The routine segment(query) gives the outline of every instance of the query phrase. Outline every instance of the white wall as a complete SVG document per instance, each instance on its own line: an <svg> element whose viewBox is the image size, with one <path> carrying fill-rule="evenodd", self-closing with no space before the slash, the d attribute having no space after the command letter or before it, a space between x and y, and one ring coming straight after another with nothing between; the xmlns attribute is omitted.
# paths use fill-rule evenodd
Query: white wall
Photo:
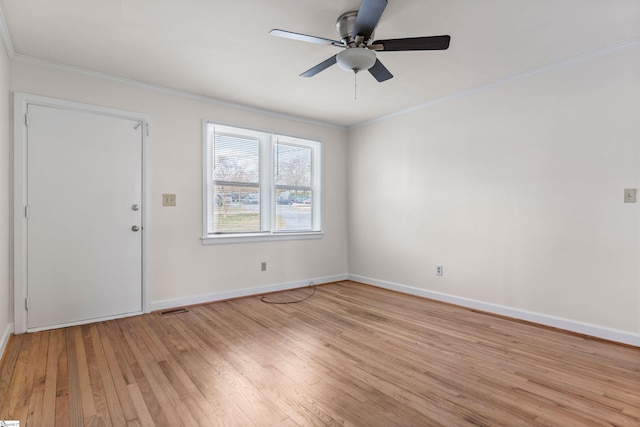
<svg viewBox="0 0 640 427"><path fill-rule="evenodd" d="M344 129L315 125L245 110L236 109L94 77L17 61L12 61L11 90L143 113L151 116L151 135L149 141L151 177L151 224L146 228L150 233L149 264L152 308L172 306L218 296L233 296L241 289L289 284L322 278L347 277L346 187L346 133ZM200 241L202 226L202 158L202 118L222 123L276 132L323 141L324 169L323 184L324 238L317 240L253 243L203 246ZM177 193L177 207L161 207L162 193ZM260 261L268 262L268 272L260 272Z"/></svg>
<svg viewBox="0 0 640 427"><path fill-rule="evenodd" d="M10 137L10 121L9 72L9 60L3 44L0 43L0 169L0 299L0 357L11 331L13 306L12 295L10 287L11 280L10 275L10 239L9 235L11 206L10 205L11 183L10 174L12 169L11 164L10 146L12 141Z"/></svg>
<svg viewBox="0 0 640 427"><path fill-rule="evenodd" d="M107 80L16 61L12 61L10 90L141 112L151 116L151 191L152 209L150 266L152 302L166 306L200 296L229 295L241 289L345 275L371 283L394 286L407 292L421 291L513 310L638 335L640 326L640 204L622 204L623 188L640 188L640 125L636 115L640 108L640 50L636 47L576 63L351 130L347 137L345 131L207 103ZM211 246L201 246L201 118L316 139L324 141L324 240ZM161 193L177 193L177 208L161 207ZM435 264L444 264L445 276L435 277ZM258 271L261 260L270 263L266 274ZM8 152L0 151L0 161L8 162Z"/></svg>
<svg viewBox="0 0 640 427"><path fill-rule="evenodd" d="M640 222L640 204L623 204L623 188L640 188L640 47L635 47L570 64L351 130L349 145L349 274L353 278L423 294L425 290L445 300L452 295L457 302L480 303L551 319L558 318L628 333L640 345ZM435 277L435 264L444 265L444 277Z"/></svg>

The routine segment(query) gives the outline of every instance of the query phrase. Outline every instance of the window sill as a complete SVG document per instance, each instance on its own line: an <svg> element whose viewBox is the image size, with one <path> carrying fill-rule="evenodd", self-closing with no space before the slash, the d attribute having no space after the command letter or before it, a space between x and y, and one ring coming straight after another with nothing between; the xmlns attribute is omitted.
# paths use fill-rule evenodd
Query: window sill
<svg viewBox="0 0 640 427"><path fill-rule="evenodd" d="M240 243L252 243L270 241L302 240L315 239L320 239L324 236L324 232L320 231L315 232L310 232L274 233L275 234L267 233L239 234L237 235L218 235L202 237L201 240L203 245L227 244Z"/></svg>

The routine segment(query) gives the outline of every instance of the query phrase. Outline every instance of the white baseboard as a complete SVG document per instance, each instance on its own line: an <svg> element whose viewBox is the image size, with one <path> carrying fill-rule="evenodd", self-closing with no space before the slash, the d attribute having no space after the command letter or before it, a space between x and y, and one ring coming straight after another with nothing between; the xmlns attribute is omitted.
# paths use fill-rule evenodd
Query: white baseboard
<svg viewBox="0 0 640 427"><path fill-rule="evenodd" d="M162 310L172 308L206 303L242 297L265 294L267 293L305 287L311 282L318 285L321 284L347 280L347 274L300 280L284 283L272 284L251 288L211 293L189 297L162 300L150 302L150 311Z"/></svg>
<svg viewBox="0 0 640 427"><path fill-rule="evenodd" d="M0 337L0 361L4 355L8 341L11 335L14 331L14 325L13 323L9 323L6 328L5 330Z"/></svg>
<svg viewBox="0 0 640 427"><path fill-rule="evenodd" d="M482 311L512 318L522 320L607 340L640 347L640 334L633 333L572 320L538 313L510 307L470 299L433 291L426 290L358 275L349 274L348 279L353 281L400 292Z"/></svg>

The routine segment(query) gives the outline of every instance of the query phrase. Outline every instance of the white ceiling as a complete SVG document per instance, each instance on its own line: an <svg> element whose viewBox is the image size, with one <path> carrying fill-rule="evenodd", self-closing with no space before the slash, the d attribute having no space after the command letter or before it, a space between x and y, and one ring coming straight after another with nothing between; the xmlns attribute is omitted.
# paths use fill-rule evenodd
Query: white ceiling
<svg viewBox="0 0 640 427"><path fill-rule="evenodd" d="M358 9L360 0L59 0L0 0L15 58L26 56L258 108L342 126L350 126L490 84L517 75L640 40L640 0L390 0L376 31L376 38L393 38L448 34L453 38L447 51L379 52L377 56L396 77L380 84L367 72L357 75L357 99L354 99L354 75L335 66L311 78L301 78L299 74L338 52L339 48L305 43L271 36L267 32L276 28L338 40L334 22L342 12Z"/></svg>

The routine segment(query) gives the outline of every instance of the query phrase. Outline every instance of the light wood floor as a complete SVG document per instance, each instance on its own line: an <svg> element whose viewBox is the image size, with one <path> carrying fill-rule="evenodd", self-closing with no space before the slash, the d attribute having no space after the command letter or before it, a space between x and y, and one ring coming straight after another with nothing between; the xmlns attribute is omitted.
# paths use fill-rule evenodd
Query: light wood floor
<svg viewBox="0 0 640 427"><path fill-rule="evenodd" d="M188 313L163 316L155 314L12 337L0 369L0 419L20 419L23 426L72 425L157 426L302 426L325 425L395 426L534 425L575 426L607 425L640 426L640 349L580 337L350 282L342 282L318 287L315 296L300 304L268 305L254 297L194 307ZM273 300L304 295L311 289L270 296Z"/></svg>

